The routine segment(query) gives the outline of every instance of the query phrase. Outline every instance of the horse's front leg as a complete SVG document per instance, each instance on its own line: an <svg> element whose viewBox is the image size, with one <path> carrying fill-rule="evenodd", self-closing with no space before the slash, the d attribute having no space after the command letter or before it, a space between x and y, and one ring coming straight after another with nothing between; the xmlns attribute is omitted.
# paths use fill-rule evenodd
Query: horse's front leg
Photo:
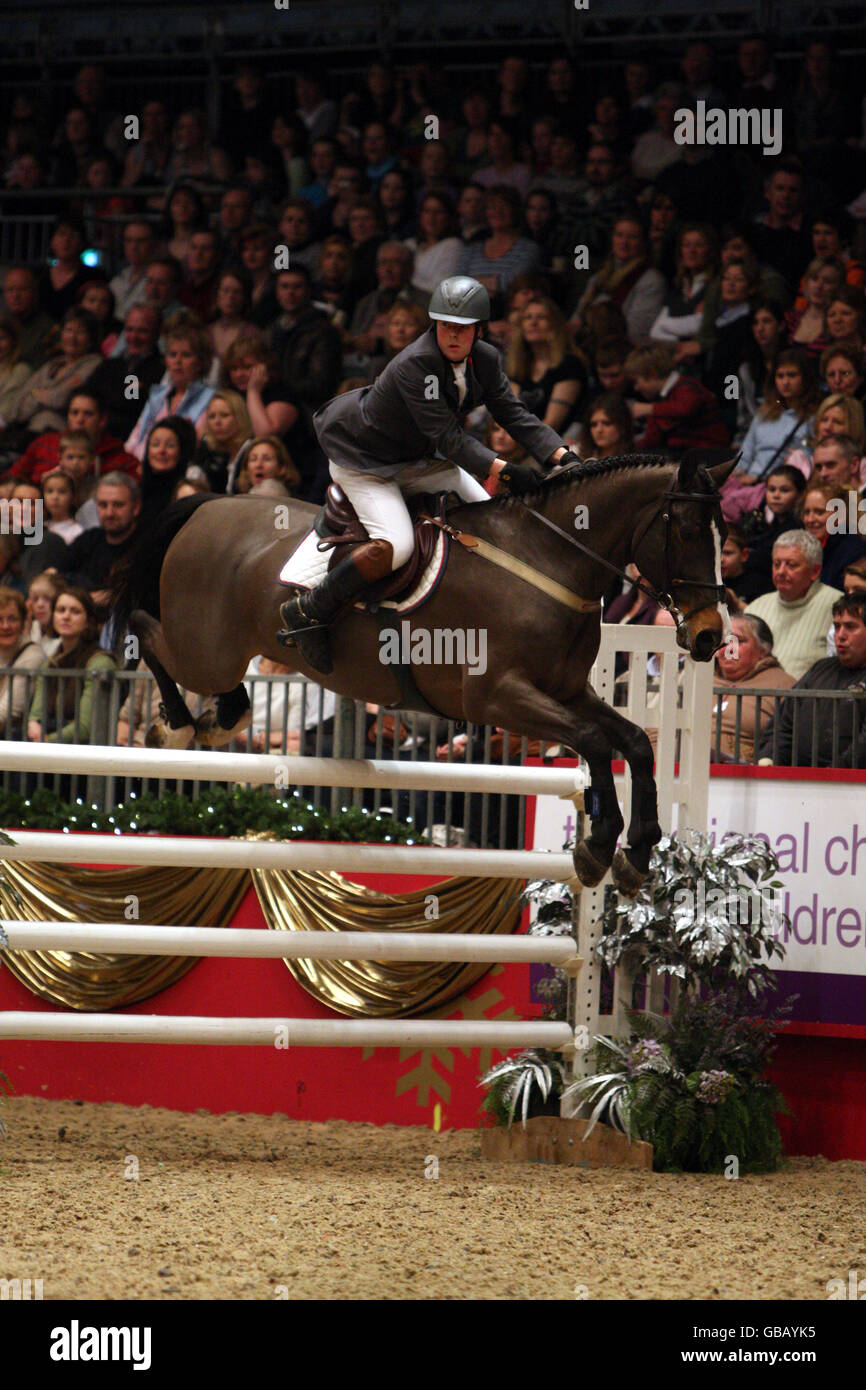
<svg viewBox="0 0 866 1390"><path fill-rule="evenodd" d="M607 704L588 687L581 698L587 717L593 719L605 732L613 748L621 751L629 766L632 776L632 811L628 834L628 847L616 854L613 865L614 882L619 889L630 896L635 895L648 875L650 858L654 845L661 839L662 833L658 818L657 788L654 775L652 746L646 732Z"/></svg>
<svg viewBox="0 0 866 1390"><path fill-rule="evenodd" d="M592 781L590 804L591 834L586 840L576 845L573 854L575 872L584 886L593 887L601 880L613 861L618 838L624 824L617 800L611 768L611 744L596 720L583 714L579 701L572 706L565 706L531 684L530 680L511 671L491 682L485 677L471 677L464 683L464 708L466 717L473 722L494 725L527 737L564 745L586 760Z"/></svg>

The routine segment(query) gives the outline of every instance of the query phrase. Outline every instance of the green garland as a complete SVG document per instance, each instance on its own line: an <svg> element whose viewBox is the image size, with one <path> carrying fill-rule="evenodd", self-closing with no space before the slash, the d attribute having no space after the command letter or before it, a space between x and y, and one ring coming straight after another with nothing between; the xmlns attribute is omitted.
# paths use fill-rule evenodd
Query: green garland
<svg viewBox="0 0 866 1390"><path fill-rule="evenodd" d="M415 825L352 806L333 814L304 800L299 794L277 799L270 788L215 787L197 800L173 793L137 796L107 811L81 800L68 804L46 787L28 796L0 790L0 824L10 830L23 829L148 833L240 838L249 832L272 832L277 838L331 841L416 843L420 837Z"/></svg>

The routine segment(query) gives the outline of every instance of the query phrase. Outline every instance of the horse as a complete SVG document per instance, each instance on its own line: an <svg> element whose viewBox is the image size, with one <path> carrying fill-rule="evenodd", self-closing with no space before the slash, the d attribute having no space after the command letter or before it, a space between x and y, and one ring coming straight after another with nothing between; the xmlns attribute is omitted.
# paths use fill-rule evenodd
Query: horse
<svg viewBox="0 0 866 1390"><path fill-rule="evenodd" d="M652 848L660 838L652 746L646 733L601 700L587 682L600 642L601 596L632 560L644 586L675 616L678 644L696 660L709 661L729 630L719 563L725 530L718 493L737 459L706 467L695 454L675 463L658 455L638 454L574 463L539 480L539 488L521 498L506 495L448 510L446 525L466 543L451 543L445 572L429 599L399 624L439 652L438 664L413 664L412 674L423 701L449 719L494 726L563 747L584 758L590 774L589 835L573 847L574 870L582 885L593 887L611 867L616 887L633 896L647 876ZM289 666L345 697L399 707L402 693L393 665L383 663L379 625L373 613L355 605L332 625L333 671L323 677L278 642L279 610L287 591L278 579L282 565L316 519L316 507L299 501L200 495L172 504L130 553L114 580L111 606L117 634L133 633L161 692L161 721L149 732L148 743L172 747L225 745L250 724L249 699L242 681L250 659L259 653ZM634 782L627 846L616 849L623 823L610 766L615 752L627 760ZM430 644L436 632L484 633L487 662L468 662L466 644ZM217 698L216 710L195 722L177 686ZM494 561L504 554L513 559L515 572Z"/></svg>

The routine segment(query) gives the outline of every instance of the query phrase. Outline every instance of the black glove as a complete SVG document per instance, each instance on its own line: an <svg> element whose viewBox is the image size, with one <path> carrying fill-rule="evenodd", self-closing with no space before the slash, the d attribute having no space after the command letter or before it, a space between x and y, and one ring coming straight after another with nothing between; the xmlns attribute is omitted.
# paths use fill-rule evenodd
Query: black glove
<svg viewBox="0 0 866 1390"><path fill-rule="evenodd" d="M575 464L582 462L579 456L572 449L568 449L560 458L555 466L560 468Z"/></svg>
<svg viewBox="0 0 866 1390"><path fill-rule="evenodd" d="M524 464L510 463L500 474L500 478L507 486L509 493L520 496L538 489L541 479L540 475L531 467Z"/></svg>

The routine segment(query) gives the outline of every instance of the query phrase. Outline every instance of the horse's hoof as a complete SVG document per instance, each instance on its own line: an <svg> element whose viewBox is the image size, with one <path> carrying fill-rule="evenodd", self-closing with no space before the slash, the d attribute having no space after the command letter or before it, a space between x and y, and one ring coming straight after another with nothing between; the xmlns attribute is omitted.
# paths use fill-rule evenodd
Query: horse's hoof
<svg viewBox="0 0 866 1390"><path fill-rule="evenodd" d="M185 725L175 729L165 722L156 722L149 727L145 737L145 745L150 748L171 749L185 749L190 747L195 736L195 727L191 725Z"/></svg>
<svg viewBox="0 0 866 1390"><path fill-rule="evenodd" d="M195 722L195 739L203 747L217 748L225 746L245 731L251 723L251 711L249 707L232 728L227 729L220 725L215 710L208 710Z"/></svg>
<svg viewBox="0 0 866 1390"><path fill-rule="evenodd" d="M593 888L600 882L607 872L608 865L603 864L593 856L587 847L586 842L581 842L575 849L573 855L574 866L578 877L583 885L588 888Z"/></svg>
<svg viewBox="0 0 866 1390"><path fill-rule="evenodd" d="M612 866L612 877L617 890L627 897L635 897L646 880L648 875L639 871L630 861L624 851L619 849L614 856Z"/></svg>

